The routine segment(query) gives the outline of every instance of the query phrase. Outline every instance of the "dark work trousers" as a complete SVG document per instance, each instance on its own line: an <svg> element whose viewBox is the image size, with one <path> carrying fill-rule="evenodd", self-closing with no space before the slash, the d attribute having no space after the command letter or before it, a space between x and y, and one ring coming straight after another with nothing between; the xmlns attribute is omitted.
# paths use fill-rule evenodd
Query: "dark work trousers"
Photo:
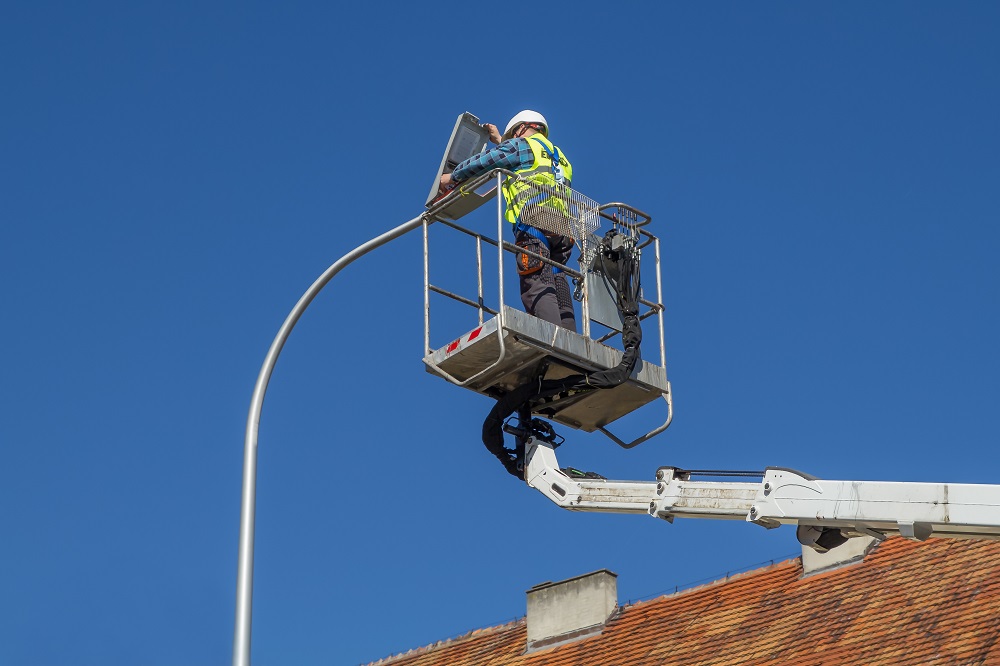
<svg viewBox="0 0 1000 666"><path fill-rule="evenodd" d="M527 312L544 320L576 332L576 324L573 301L565 274L562 272L554 273L552 265L544 264L537 268L538 261L518 254L518 268L520 280L520 290L522 302ZM549 249L541 240L521 231L516 237L516 244L540 255L562 264L566 265L571 255L573 240L567 236L548 235ZM538 269L531 273L524 274L525 264Z"/></svg>

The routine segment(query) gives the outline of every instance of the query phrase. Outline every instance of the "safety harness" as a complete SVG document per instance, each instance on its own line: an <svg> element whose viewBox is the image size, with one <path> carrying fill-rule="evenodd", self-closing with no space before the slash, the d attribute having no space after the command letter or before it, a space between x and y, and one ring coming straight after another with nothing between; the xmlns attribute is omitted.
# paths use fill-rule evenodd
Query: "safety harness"
<svg viewBox="0 0 1000 666"><path fill-rule="evenodd" d="M520 218L519 211L515 207L516 200L527 192L523 191L510 197L510 205L514 219L513 232L516 238L518 234L526 234L540 241L551 255L552 250L550 241L546 235L539 229L523 222ZM542 150L543 155L548 154L550 163L549 168L556 184L561 185L568 184L560 164L562 157L554 143L549 142L551 147L536 137L532 136L525 140L534 141ZM541 172L541 168L533 168L526 173L528 177ZM554 275L563 272L557 266L551 266Z"/></svg>

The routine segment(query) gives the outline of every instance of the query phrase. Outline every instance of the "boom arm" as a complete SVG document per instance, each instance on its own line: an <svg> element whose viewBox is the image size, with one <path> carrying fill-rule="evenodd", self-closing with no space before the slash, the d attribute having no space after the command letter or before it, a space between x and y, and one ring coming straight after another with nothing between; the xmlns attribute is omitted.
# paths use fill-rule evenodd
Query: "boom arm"
<svg viewBox="0 0 1000 666"><path fill-rule="evenodd" d="M790 469L771 467L764 472L762 481L692 481L690 472L671 467L659 468L656 482L615 481L599 479L575 479L560 470L552 444L531 437L526 444L525 481L558 505L569 510L645 514L671 521L675 518L741 519L770 529L783 524L799 526L798 535L801 543L822 552L849 537L867 535L882 539L895 533L917 541L937 537L1000 539L1000 485L991 485L821 480Z"/></svg>

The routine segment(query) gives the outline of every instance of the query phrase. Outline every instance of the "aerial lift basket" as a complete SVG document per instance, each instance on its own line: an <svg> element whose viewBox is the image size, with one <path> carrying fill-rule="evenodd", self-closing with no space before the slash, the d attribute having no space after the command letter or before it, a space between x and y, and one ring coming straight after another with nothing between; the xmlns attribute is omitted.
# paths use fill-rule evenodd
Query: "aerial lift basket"
<svg viewBox="0 0 1000 666"><path fill-rule="evenodd" d="M462 199L492 182L491 197L515 174L498 168L466 183L456 192L430 206L424 228L425 320L425 363L427 370L455 384L495 398L538 378L553 379L614 368L621 362L623 351L612 343L619 332L617 317L593 310L600 310L600 276L590 269L604 232L612 228L633 240L642 251L653 253L643 263L643 272L656 289L655 300L640 299L640 319L657 325L644 329L643 356L626 382L614 388L575 394L536 408L535 414L585 432L601 431L623 448L631 448L665 430L672 419L672 401L665 363L659 240L644 228L650 217L630 206L619 203L602 205L567 186L549 187L527 182L519 219L548 233L572 236L580 253L579 268L558 264L539 254L537 258L564 271L576 283L583 331L576 333L533 316L505 303L504 276L512 274L513 262L503 254L525 251L502 238L511 231L499 200L496 206L496 237L459 225L457 220L468 203ZM459 295L430 282L431 253L428 227L432 221L473 239L476 251L468 256L476 265L478 290L475 296ZM478 311L478 324L444 346L431 347L430 296L433 292L464 304ZM631 441L621 440L605 427L641 407L662 398L667 403L666 418L662 425ZM496 298L487 298L484 287L484 246L495 247L498 291ZM599 336L593 322L609 329ZM450 254L449 264L457 260Z"/></svg>

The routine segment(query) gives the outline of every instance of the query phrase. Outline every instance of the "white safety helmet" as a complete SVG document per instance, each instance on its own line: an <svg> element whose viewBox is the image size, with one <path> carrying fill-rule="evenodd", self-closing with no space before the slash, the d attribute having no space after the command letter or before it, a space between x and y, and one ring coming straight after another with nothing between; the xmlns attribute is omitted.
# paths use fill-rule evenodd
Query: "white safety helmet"
<svg viewBox="0 0 1000 666"><path fill-rule="evenodd" d="M542 132L543 136L548 137L548 125L546 120L543 115L535 111L529 110L523 110L511 118L504 131L503 138L508 139L514 130L520 125L526 123L539 124L543 127Z"/></svg>

